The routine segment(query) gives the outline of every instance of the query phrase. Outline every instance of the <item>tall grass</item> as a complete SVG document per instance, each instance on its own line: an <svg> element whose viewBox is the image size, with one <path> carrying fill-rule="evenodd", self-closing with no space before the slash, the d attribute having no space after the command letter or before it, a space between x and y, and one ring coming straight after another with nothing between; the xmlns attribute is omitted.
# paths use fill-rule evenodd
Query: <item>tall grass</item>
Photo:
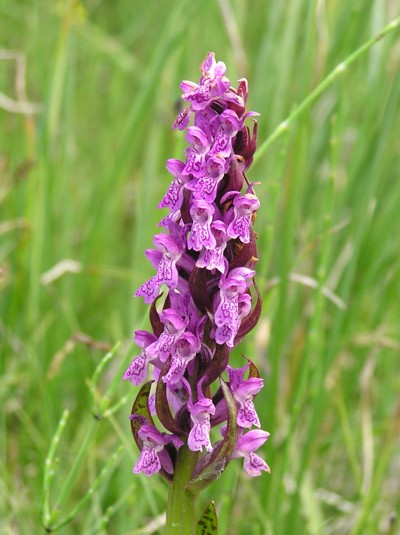
<svg viewBox="0 0 400 535"><path fill-rule="evenodd" d="M137 452L130 436L128 416L136 392L119 378L137 349L130 343L132 330L149 326L142 303L130 296L152 271L144 256L161 215L155 209L169 181L164 160L183 155L182 137L169 129L180 105L179 81L199 78L198 66L208 50L227 63L231 81L246 76L250 85L250 108L260 112L259 135L260 145L334 69L400 13L397 0L354 1L292 0L221 0L152 2L95 0L54 2L5 0L0 3L0 92L13 99L42 105L37 114L0 109L0 311L0 475L0 534L40 534L43 522L54 527L70 519L60 533L136 534L165 511L166 491L163 480L131 475ZM242 351L260 366L268 388L256 399L260 418L272 437L263 449L273 474L249 482L237 461L202 497L216 499L221 535L256 534L395 534L400 528L395 512L400 509L399 447L400 261L398 236L400 196L400 114L399 29L394 29L348 67L259 155L250 178L262 183L256 188L262 204L257 221L259 252L258 281L264 300L262 319L247 343L236 350L234 357L240 364ZM20 59L4 59L16 50L26 62L25 74Z"/></svg>

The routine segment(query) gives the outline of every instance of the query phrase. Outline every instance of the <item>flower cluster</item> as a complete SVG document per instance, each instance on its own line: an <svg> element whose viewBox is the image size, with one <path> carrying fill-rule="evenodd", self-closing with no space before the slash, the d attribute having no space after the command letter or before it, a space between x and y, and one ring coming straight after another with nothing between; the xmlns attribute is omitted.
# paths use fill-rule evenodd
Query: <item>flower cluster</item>
<svg viewBox="0 0 400 535"><path fill-rule="evenodd" d="M268 439L268 433L261 430L253 399L264 385L255 365L249 360L243 368L234 369L229 364L229 352L257 323L261 310L260 296L254 281L254 267L257 261L256 238L253 225L260 203L245 174L253 159L257 136L257 124L254 120L252 132L245 124L246 119L259 114L245 111L248 88L246 79L239 80L237 90L230 86L224 62L216 62L214 53L209 53L204 60L199 84L187 81L182 82L183 100L189 104L173 123L173 128L186 131L187 147L184 160L169 159L166 166L173 179L158 207L170 209L161 222L162 232L154 237L154 248L145 252L157 272L138 289L135 295L140 296L150 305L150 320L153 332L135 331L135 341L141 349L140 355L135 357L123 376L135 385L144 384L132 409L132 431L142 453L133 471L149 475L160 471L167 478L172 479L176 452L185 443L192 452L203 452L193 477L217 477L231 459L243 456L245 472L254 477L270 468L255 452ZM221 424L222 439L213 444L210 436L211 428ZM152 418L156 415L168 433L158 431ZM150 384L156 382L156 393L151 393ZM145 382L149 375L150 364L153 381Z"/></svg>

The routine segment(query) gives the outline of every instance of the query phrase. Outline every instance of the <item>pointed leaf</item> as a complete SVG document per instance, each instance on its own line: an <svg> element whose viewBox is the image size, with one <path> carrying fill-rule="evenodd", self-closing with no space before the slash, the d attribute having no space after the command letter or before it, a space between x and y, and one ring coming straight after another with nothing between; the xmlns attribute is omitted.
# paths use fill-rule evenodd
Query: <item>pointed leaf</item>
<svg viewBox="0 0 400 535"><path fill-rule="evenodd" d="M208 284L213 277L212 273L208 269L202 268L194 267L189 277L189 287L191 295L195 304L200 311L205 315L207 308L210 309L212 308L211 292L208 290L206 290Z"/></svg>
<svg viewBox="0 0 400 535"><path fill-rule="evenodd" d="M238 191L240 192L243 186L243 180L244 182L243 173L243 165L238 162L237 158L233 158L229 169L228 176L228 183L226 187L225 186L225 191Z"/></svg>
<svg viewBox="0 0 400 535"><path fill-rule="evenodd" d="M248 378L260 378L260 374L258 369L256 365L248 358L243 354L242 353L242 357L250 364L249 369L249 373Z"/></svg>
<svg viewBox="0 0 400 535"><path fill-rule="evenodd" d="M190 214L190 197L191 193L189 190L185 189L184 188L184 192L182 205L180 211L181 209L181 214L182 220L185 224L189 224L192 223L192 218Z"/></svg>
<svg viewBox="0 0 400 535"><path fill-rule="evenodd" d="M238 240L234 248L234 257L231 261L229 265L229 269L231 270L238 267L245 267L252 261L258 257L255 234L252 228L250 228L250 243L243 244Z"/></svg>
<svg viewBox="0 0 400 535"><path fill-rule="evenodd" d="M247 126L241 130L241 136L239 140L235 144L235 154L240 155L244 158L245 162L245 170L252 164L254 153L256 149L257 143L257 139L258 125L256 120L253 120L254 124L252 133L250 138L250 130Z"/></svg>
<svg viewBox="0 0 400 535"><path fill-rule="evenodd" d="M143 385L138 394L132 407L131 414L139 417L131 421L131 429L133 437L140 451L144 445L138 435L138 432L142 424L146 421L154 426L154 422L149 409L148 404L148 400L150 393L151 386L154 381L148 381Z"/></svg>
<svg viewBox="0 0 400 535"><path fill-rule="evenodd" d="M162 379L168 371L170 366L170 361L168 360L165 364L160 374L157 384L155 402L156 400L156 407L157 415L161 422L167 430L174 434L181 436L185 434L176 422L171 412L170 406L167 398L166 391L167 386Z"/></svg>
<svg viewBox="0 0 400 535"><path fill-rule="evenodd" d="M203 385L206 387L213 383L225 370L227 365L229 361L229 356L230 350L226 344L220 345L217 344L214 356L207 367L203 375L205 377Z"/></svg>
<svg viewBox="0 0 400 535"><path fill-rule="evenodd" d="M254 328L258 321L260 317L262 309L262 301L260 293L255 281L253 281L255 290L257 294L257 300L256 304L254 308L242 321L238 330L237 335L235 339L235 345L239 341Z"/></svg>
<svg viewBox="0 0 400 535"><path fill-rule="evenodd" d="M149 315L150 322L155 336L158 337L160 336L164 329L164 325L160 320L158 312L156 307L157 301L161 298L163 294L162 293L156 298L155 298L151 304Z"/></svg>
<svg viewBox="0 0 400 535"><path fill-rule="evenodd" d="M221 386L227 405L227 427L225 436L222 441L218 444L200 467L194 478L187 484L186 489L194 492L198 492L210 484L213 480L218 479L230 461L237 443L238 433L238 428L236 420L237 416L237 410L235 402L229 388L221 378Z"/></svg>
<svg viewBox="0 0 400 535"><path fill-rule="evenodd" d="M215 415L210 418L211 427L214 427L227 420L227 412L226 405L222 388L220 386L217 391L212 398L213 404L218 408ZM223 399L224 403L220 403ZM228 385L231 383L227 383Z"/></svg>
<svg viewBox="0 0 400 535"><path fill-rule="evenodd" d="M217 516L214 503L212 500L204 511L198 523L197 528L196 535L218 535L218 523Z"/></svg>

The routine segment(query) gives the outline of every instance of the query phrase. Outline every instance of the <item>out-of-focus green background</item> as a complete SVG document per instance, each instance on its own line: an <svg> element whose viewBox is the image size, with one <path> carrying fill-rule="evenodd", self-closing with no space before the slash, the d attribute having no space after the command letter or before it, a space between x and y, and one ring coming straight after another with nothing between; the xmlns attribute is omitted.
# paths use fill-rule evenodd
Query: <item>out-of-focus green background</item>
<svg viewBox="0 0 400 535"><path fill-rule="evenodd" d="M85 1L4 0L0 2L0 476L0 533L10 535L42 533L43 510L50 528L71 515L72 521L59 531L66 535L157 533L153 520L161 524L166 501L166 485L157 477L134 476L131 471L138 454L130 437L128 414L137 389L119 378L137 350L131 342L132 330L148 327L147 308L131 294L153 271L144 256L161 217L156 207L171 179L164 167L167 157L182 157L185 144L182 134L169 128L181 106L179 84L182 79L198 80L200 63L209 50L226 63L231 81L246 76L250 85L249 108L259 111L260 144L335 67L400 13L399 0L321 0ZM391 534L399 533L400 487L400 397L400 276L399 233L400 223L400 31L396 28L342 73L253 166L248 178L262 183L256 188L262 204L256 223L259 240L258 284L265 300L261 321L248 340L235 351L235 363L240 363L240 351L256 361L267 385L255 402L264 427L272 436L261 450L273 473L249 481L237 460L202 496L202 507L213 497L219 514L220 535ZM65 408L70 414L47 474L43 493L44 466L50 444ZM123 343L94 379L90 379L102 358L119 340ZM120 444L122 449L91 493L87 491ZM95 421L93 411L105 417Z"/></svg>

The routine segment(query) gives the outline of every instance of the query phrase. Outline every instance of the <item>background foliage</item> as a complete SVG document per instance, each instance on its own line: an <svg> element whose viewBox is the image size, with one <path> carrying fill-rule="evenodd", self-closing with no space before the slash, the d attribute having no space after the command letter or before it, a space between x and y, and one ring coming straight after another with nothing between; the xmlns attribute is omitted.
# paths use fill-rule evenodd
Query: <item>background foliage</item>
<svg viewBox="0 0 400 535"><path fill-rule="evenodd" d="M169 128L180 106L180 80L198 80L198 67L208 50L227 63L230 80L246 76L250 85L250 108L260 112L259 137L261 143L329 72L400 12L397 0L219 0L154 2L90 0L85 1L3 0L0 4L0 205L0 359L0 532L8 535L41 533L41 517L53 527L72 512L72 522L60 531L65 534L134 534L155 532L150 523L165 511L166 487L161 479L132 476L131 469L137 457L127 417L137 390L119 379L136 350L130 341L132 330L147 327L146 306L130 296L153 271L143 252L150 246L160 215L155 208L171 179L165 169L166 157L181 157L185 140ZM272 436L261 452L272 467L272 475L249 481L236 460L202 498L216 500L221 534L397 534L400 524L394 512L400 510L399 300L400 290L399 222L400 45L398 28L352 64L255 164L249 178L262 183L256 188L262 204L256 226L259 236L258 284L264 293L263 320L234 356L239 365L241 351L254 360L262 371L267 387L256 401L261 420ZM44 465L51 441L66 407L70 414L49 465L43 494ZM91 382L97 364L118 340L121 345ZM87 490L122 443L107 471L89 494ZM73 510L83 497L81 511Z"/></svg>

